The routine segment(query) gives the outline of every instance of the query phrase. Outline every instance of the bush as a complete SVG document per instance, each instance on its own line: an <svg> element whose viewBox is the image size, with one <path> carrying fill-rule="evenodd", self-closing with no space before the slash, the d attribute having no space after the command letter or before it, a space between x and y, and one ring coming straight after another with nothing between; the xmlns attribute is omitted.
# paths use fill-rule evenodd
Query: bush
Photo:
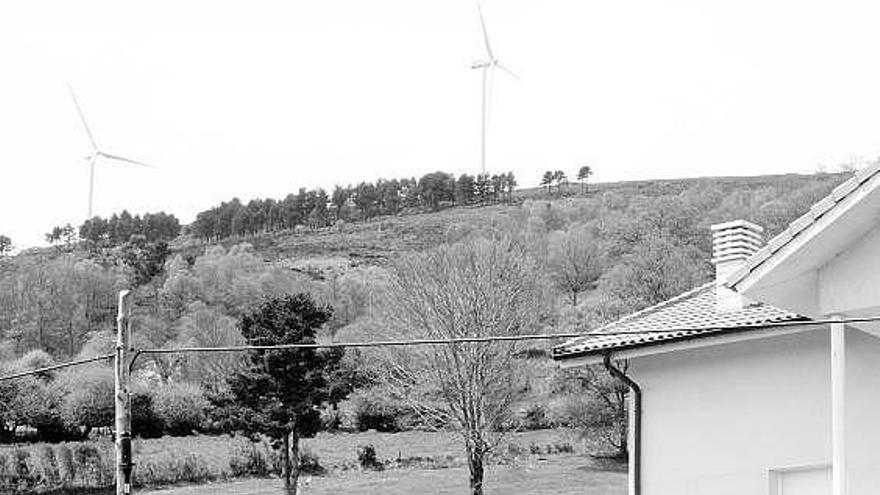
<svg viewBox="0 0 880 495"><path fill-rule="evenodd" d="M321 428L326 431L338 431L343 429L344 421L344 413L337 407L328 406L321 408L320 413Z"/></svg>
<svg viewBox="0 0 880 495"><path fill-rule="evenodd" d="M137 469L134 481L137 486L173 484L183 482L205 482L217 477L211 473L205 460L196 454L177 455L173 454L159 458L152 458L140 464Z"/></svg>
<svg viewBox="0 0 880 495"><path fill-rule="evenodd" d="M60 471L55 453L50 445L42 445L39 450L40 467L41 467L43 482L49 486L54 487L59 485L61 481Z"/></svg>
<svg viewBox="0 0 880 495"><path fill-rule="evenodd" d="M131 397L132 415L132 431L133 435L143 438L157 438L161 436L164 429L163 421L155 412L153 406L153 400L152 396L145 392L134 392Z"/></svg>
<svg viewBox="0 0 880 495"><path fill-rule="evenodd" d="M382 464L377 458L377 454L374 446L370 444L357 447L357 455L360 466L364 469L382 470L383 466Z"/></svg>
<svg viewBox="0 0 880 495"><path fill-rule="evenodd" d="M0 452L0 493L5 493L11 490L13 477L11 471L10 461L3 452Z"/></svg>
<svg viewBox="0 0 880 495"><path fill-rule="evenodd" d="M304 447L300 454L300 460L299 467L302 472L313 475L321 475L326 471L320 464L318 455Z"/></svg>
<svg viewBox="0 0 880 495"><path fill-rule="evenodd" d="M63 401L62 410L65 421L71 425L85 427L87 432L92 428L112 426L114 422L114 370L107 367L90 367L77 372L65 375L61 381L63 388L67 388L67 394Z"/></svg>
<svg viewBox="0 0 880 495"><path fill-rule="evenodd" d="M57 456L59 463L60 478L63 485L68 485L72 484L76 477L77 473L76 465L73 458L73 454L70 448L66 445L60 445L57 450Z"/></svg>
<svg viewBox="0 0 880 495"><path fill-rule="evenodd" d="M66 431L60 408L63 392L60 388L37 378L31 377L18 380L14 388L9 391L10 397L4 397L8 410L2 412L0 419L10 424L22 426L29 426L37 430L39 438L49 441L58 441L66 438Z"/></svg>
<svg viewBox="0 0 880 495"><path fill-rule="evenodd" d="M114 463L115 459L106 459L102 457L101 452L96 446L88 443L77 443L73 450L73 455L76 466L77 477L82 485L97 487L107 486L113 483L115 474Z"/></svg>
<svg viewBox="0 0 880 495"><path fill-rule="evenodd" d="M28 451L20 449L15 449L12 454L14 482L13 486L17 485L19 489L30 489L36 486L37 480L33 471L29 463L30 455Z"/></svg>
<svg viewBox="0 0 880 495"><path fill-rule="evenodd" d="M523 409L520 414L520 424L523 429L529 430L545 429L551 427L551 422L545 409L541 404L533 403Z"/></svg>
<svg viewBox="0 0 880 495"><path fill-rule="evenodd" d="M229 461L229 465L232 475L236 477L243 476L264 476L271 473L271 467L266 455L260 447L260 443L247 441L236 447L231 456Z"/></svg>
<svg viewBox="0 0 880 495"><path fill-rule="evenodd" d="M209 404L202 389L198 385L186 383L167 384L157 390L153 397L153 409L164 426L166 433L177 436L183 436L191 434L194 430L199 430L205 422L206 414Z"/></svg>
<svg viewBox="0 0 880 495"><path fill-rule="evenodd" d="M375 387L370 389L361 390L352 394L350 401L354 411L354 419L357 430L361 431L374 430L381 432L396 432L406 428L408 422L410 410L397 403L379 388Z"/></svg>

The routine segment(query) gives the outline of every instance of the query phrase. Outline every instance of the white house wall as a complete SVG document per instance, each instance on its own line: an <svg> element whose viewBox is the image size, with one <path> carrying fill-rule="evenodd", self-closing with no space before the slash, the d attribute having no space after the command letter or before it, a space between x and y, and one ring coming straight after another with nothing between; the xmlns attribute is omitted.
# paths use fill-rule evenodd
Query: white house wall
<svg viewBox="0 0 880 495"><path fill-rule="evenodd" d="M822 314L864 314L880 311L880 229L874 229L864 237L836 256L819 270L819 303Z"/></svg>
<svg viewBox="0 0 880 495"><path fill-rule="evenodd" d="M874 494L880 493L880 453L877 448L880 443L880 427L877 422L880 417L880 339L853 329L848 329L846 339L847 351L847 436L846 434L849 481L849 495Z"/></svg>
<svg viewBox="0 0 880 495"><path fill-rule="evenodd" d="M830 400L830 333L825 327L799 333L631 359L630 373L643 390L643 494L648 495L712 495L775 494L769 487L773 474L831 465ZM849 495L874 495L880 492L880 387L880 339L854 328L847 328L847 395L846 418Z"/></svg>
<svg viewBox="0 0 880 495"><path fill-rule="evenodd" d="M830 396L829 333L824 329L797 334L635 359L632 363L632 376L641 385L643 392L643 486L645 495L736 495L769 493L771 469L826 465L830 460Z"/></svg>

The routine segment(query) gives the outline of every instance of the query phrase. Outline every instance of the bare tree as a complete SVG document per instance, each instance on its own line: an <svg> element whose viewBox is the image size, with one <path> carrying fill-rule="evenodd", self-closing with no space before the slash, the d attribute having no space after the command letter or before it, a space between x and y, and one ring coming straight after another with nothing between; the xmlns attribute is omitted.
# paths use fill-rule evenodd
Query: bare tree
<svg viewBox="0 0 880 495"><path fill-rule="evenodd" d="M600 440L607 446L613 448L615 458L626 459L628 454L627 415L627 405L628 387L599 366L587 366L575 369L561 370L554 379L553 387L556 394L565 396L562 414L568 425L580 430L584 436L598 434ZM615 363L625 373L630 365L626 360Z"/></svg>
<svg viewBox="0 0 880 495"><path fill-rule="evenodd" d="M543 291L533 263L522 247L505 241L478 240L439 248L401 260L397 266L384 318L392 337L443 339L497 335L511 336L530 332L535 328L542 306ZM521 346L518 342L495 342L409 347L382 351L383 378L397 394L428 422L450 426L460 434L466 450L470 475L471 494L483 494L484 464L486 456L512 427L512 406L522 393L521 380L514 357Z"/></svg>
<svg viewBox="0 0 880 495"><path fill-rule="evenodd" d="M549 273L556 286L569 294L569 299L572 305L578 305L578 295L583 291L594 288L602 272L604 262L600 244L587 227L576 226L571 228L566 232L555 232L549 240L547 265Z"/></svg>

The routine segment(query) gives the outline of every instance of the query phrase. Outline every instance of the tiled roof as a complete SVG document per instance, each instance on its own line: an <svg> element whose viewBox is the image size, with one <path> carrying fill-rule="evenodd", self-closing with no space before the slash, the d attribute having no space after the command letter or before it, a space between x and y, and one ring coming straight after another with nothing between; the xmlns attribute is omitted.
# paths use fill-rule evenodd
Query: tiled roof
<svg viewBox="0 0 880 495"><path fill-rule="evenodd" d="M839 185L827 196L812 206L809 211L794 221L782 232L772 239L762 248L749 257L745 265L732 274L726 281L727 285L733 287L771 257L775 253L790 243L793 239L834 209L838 204L858 190L861 185L880 173L880 160L858 171L849 179Z"/></svg>
<svg viewBox="0 0 880 495"><path fill-rule="evenodd" d="M574 339L553 349L553 358L558 360L600 353L607 350L637 347L694 338L700 338L741 329L759 328L763 325L780 322L806 320L802 316L761 303L746 300L741 309L723 310L717 309L717 291L724 291L733 296L733 291L713 282L697 288L659 304L629 315L594 331L594 335Z"/></svg>

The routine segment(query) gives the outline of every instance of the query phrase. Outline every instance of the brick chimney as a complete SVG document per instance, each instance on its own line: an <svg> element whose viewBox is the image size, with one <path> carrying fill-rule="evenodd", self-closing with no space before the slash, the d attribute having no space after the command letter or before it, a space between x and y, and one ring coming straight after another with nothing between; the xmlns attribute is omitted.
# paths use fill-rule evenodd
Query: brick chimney
<svg viewBox="0 0 880 495"><path fill-rule="evenodd" d="M749 257L761 248L763 244L763 228L746 220L737 220L710 226L713 234L713 256L712 261L715 266L717 282L723 282L727 276L743 265ZM743 300L738 294L728 289L720 289L717 291L718 297L717 304L719 311L731 311L743 308Z"/></svg>

